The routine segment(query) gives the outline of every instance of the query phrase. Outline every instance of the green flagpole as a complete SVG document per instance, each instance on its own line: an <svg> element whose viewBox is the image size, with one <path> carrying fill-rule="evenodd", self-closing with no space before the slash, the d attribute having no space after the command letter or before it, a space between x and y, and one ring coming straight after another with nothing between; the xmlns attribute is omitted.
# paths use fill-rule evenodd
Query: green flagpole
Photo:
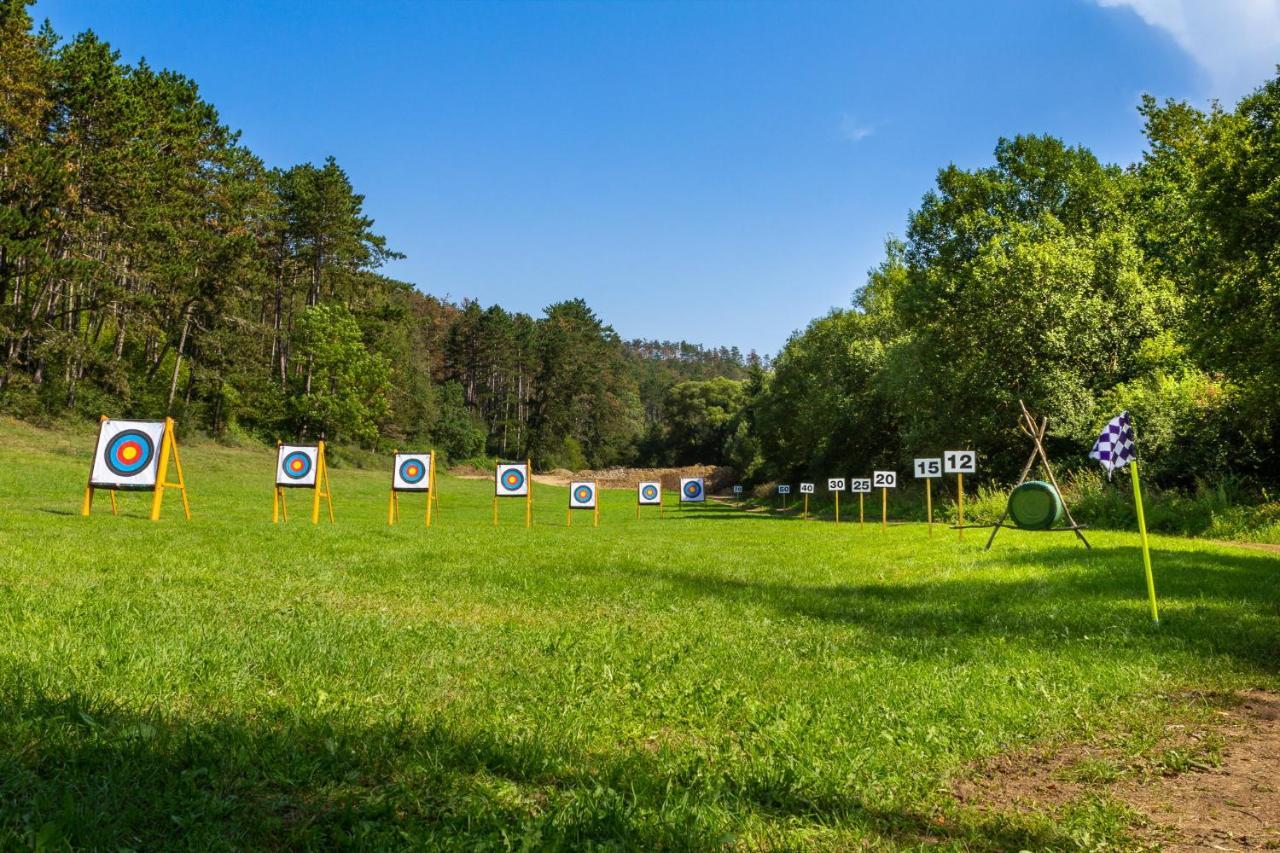
<svg viewBox="0 0 1280 853"><path fill-rule="evenodd" d="M1159 626L1159 617L1153 573L1140 484L1139 467L1136 456L1129 464L1131 469L1131 479L1140 534L1144 567L1153 623ZM1135 455L1137 444L1135 431L1134 437ZM1133 431L1131 421L1129 430Z"/></svg>

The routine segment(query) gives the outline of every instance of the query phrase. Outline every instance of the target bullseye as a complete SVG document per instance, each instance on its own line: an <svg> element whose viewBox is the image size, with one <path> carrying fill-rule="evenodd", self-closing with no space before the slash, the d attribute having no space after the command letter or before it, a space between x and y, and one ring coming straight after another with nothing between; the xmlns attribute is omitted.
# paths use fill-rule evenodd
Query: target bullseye
<svg viewBox="0 0 1280 853"><path fill-rule="evenodd" d="M153 440L143 430L129 429L118 433L108 442L104 451L103 461L110 471L120 477L132 477L148 467L156 453Z"/></svg>

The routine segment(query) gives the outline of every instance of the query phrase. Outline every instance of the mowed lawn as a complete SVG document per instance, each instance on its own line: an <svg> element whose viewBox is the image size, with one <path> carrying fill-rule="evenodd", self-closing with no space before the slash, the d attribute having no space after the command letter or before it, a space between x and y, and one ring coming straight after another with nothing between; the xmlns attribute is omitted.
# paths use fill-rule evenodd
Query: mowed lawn
<svg viewBox="0 0 1280 853"><path fill-rule="evenodd" d="M519 502L504 503L502 528L490 526L491 482L440 477L441 510L435 527L421 527L421 497L404 498L404 524L385 525L389 470L333 469L337 524L312 527L296 492L289 526L270 524L273 452L197 444L183 449L195 520L186 523L171 492L160 524L144 520L146 497L128 494L116 519L102 493L91 520L77 513L93 445L93 432L50 432L3 420L0 438L0 847L193 848L260 846L762 848L946 845L970 848L1093 846L1126 840L1124 809L1098 797L1051 815L966 812L948 795L948 784L981 757L1047 743L1117 736L1140 754L1169 722L1209 712L1186 697L1280 684L1280 560L1269 554L1167 538L1153 540L1164 625L1150 626L1136 535L1094 531L1092 553L1062 534L1005 533L989 555L975 532L959 543L949 530L928 539L924 527L809 523L715 505L635 519L632 491L605 492L601 528L581 515L565 529L566 489L536 486L535 528L524 530Z"/></svg>

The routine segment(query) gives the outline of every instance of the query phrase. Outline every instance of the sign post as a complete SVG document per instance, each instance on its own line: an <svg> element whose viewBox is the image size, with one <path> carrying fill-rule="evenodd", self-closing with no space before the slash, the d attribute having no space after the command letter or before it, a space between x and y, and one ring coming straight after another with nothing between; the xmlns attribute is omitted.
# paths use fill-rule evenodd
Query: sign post
<svg viewBox="0 0 1280 853"><path fill-rule="evenodd" d="M844 478L829 478L827 484L828 490L834 494L834 520L837 525L840 521L839 502L840 493L845 489L846 482Z"/></svg>
<svg viewBox="0 0 1280 853"><path fill-rule="evenodd" d="M931 482L933 478L941 477L942 471L942 460L935 458L916 458L914 462L915 478L925 480L926 488L926 499L927 521L929 536L933 537L933 523L931 489Z"/></svg>
<svg viewBox="0 0 1280 853"><path fill-rule="evenodd" d="M815 487L813 483L808 483L802 482L800 485L800 491L803 496L803 506L802 519L807 521L809 517L808 511L809 503L809 496L814 493Z"/></svg>
<svg viewBox="0 0 1280 853"><path fill-rule="evenodd" d="M881 471L873 471L873 485L881 489L882 495L882 530L887 530L887 493L890 488L896 488L896 472L892 471Z"/></svg>
<svg viewBox="0 0 1280 853"><path fill-rule="evenodd" d="M957 451L945 451L944 456L944 472L948 474L955 473L957 478L957 517L958 539L963 540L964 518L963 512L964 506L963 474L976 472L976 452L967 450L959 450Z"/></svg>

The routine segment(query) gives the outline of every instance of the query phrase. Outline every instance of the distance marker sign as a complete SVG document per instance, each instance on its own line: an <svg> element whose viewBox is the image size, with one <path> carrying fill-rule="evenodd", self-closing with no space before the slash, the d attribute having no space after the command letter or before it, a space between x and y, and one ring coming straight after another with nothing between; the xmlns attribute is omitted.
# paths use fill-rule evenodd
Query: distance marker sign
<svg viewBox="0 0 1280 853"><path fill-rule="evenodd" d="M803 494L815 494L815 484L811 483L800 483L800 492Z"/></svg>
<svg viewBox="0 0 1280 853"><path fill-rule="evenodd" d="M829 478L827 482L828 491L835 492L841 492L845 490L846 484L846 480L843 478Z"/></svg>
<svg viewBox="0 0 1280 853"><path fill-rule="evenodd" d="M925 479L940 478L943 472L942 460L935 458L918 458L914 460L914 474L917 479Z"/></svg>
<svg viewBox="0 0 1280 853"><path fill-rule="evenodd" d="M963 451L948 451L944 453L945 474L969 474L976 473L976 452L965 450Z"/></svg>
<svg viewBox="0 0 1280 853"><path fill-rule="evenodd" d="M781 495L789 495L791 492L791 486L788 484L780 484L777 488L777 493Z"/></svg>
<svg viewBox="0 0 1280 853"><path fill-rule="evenodd" d="M869 478L852 478L850 482L850 491L854 493L864 494L872 492L872 480Z"/></svg>
<svg viewBox="0 0 1280 853"><path fill-rule="evenodd" d="M897 476L895 471L874 471L872 481L874 487L883 489L896 488L897 482Z"/></svg>

